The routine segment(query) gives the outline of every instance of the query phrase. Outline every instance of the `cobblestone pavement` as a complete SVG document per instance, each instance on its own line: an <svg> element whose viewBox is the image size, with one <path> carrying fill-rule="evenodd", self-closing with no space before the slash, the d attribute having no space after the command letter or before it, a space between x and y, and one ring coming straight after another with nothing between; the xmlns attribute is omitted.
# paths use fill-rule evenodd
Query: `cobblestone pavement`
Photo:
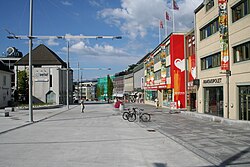
<svg viewBox="0 0 250 167"><path fill-rule="evenodd" d="M144 108L145 112L150 112L152 115L151 122L144 123L140 122L140 125L149 128L156 130L180 144L184 146L198 155L210 162L216 166L250 166L250 129L241 128L240 126L227 125L198 118L181 113L170 114L167 110L163 112L161 109L155 109L154 106L147 105L141 104L127 104L126 107L135 106L139 107Z"/></svg>

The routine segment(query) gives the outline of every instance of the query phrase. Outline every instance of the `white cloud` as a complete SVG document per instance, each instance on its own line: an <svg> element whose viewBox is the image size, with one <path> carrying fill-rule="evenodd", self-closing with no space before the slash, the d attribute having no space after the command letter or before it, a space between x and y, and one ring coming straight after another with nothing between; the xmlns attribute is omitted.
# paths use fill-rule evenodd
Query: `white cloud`
<svg viewBox="0 0 250 167"><path fill-rule="evenodd" d="M56 39L52 39L52 38L48 40L47 43L49 46L58 46L60 44L54 40Z"/></svg>
<svg viewBox="0 0 250 167"><path fill-rule="evenodd" d="M78 41L70 46L70 52L71 52L77 55L82 56L92 56L109 57L130 57L133 55L130 55L124 51L122 50L124 49L115 48L114 46L108 45L107 44L103 45L96 44L92 47L87 45L89 44L83 41ZM67 49L65 46L62 50L66 51Z"/></svg>
<svg viewBox="0 0 250 167"><path fill-rule="evenodd" d="M102 10L98 12L98 16L103 19L104 19L106 23L110 24L111 26L115 26L119 27L122 32L127 35L132 39L139 37L144 37L148 34L148 30L157 29L159 25L159 20L165 20L165 10L167 9L172 20L172 12L169 8L168 10L167 7L172 5L167 4L167 0L153 0L155 1L149 0L121 0L121 8L107 8ZM187 30L192 28L192 23L194 16L194 10L200 3L201 5L202 0L184 0L180 1L176 0L180 9L180 10L175 12L175 18L176 30L179 31ZM172 22L169 22L169 27L172 27Z"/></svg>
<svg viewBox="0 0 250 167"><path fill-rule="evenodd" d="M71 2L67 1L61 1L62 4L66 6L71 6L73 4Z"/></svg>

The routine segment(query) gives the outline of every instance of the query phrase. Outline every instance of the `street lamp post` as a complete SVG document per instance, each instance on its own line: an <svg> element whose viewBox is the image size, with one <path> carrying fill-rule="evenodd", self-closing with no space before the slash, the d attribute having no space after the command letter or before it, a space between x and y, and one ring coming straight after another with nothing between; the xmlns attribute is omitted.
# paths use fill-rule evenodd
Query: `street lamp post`
<svg viewBox="0 0 250 167"><path fill-rule="evenodd" d="M32 88L32 38L33 26L32 28L33 24L33 0L30 0L30 19L29 36L29 110L30 118L30 122L33 122L33 108L32 103L33 99L32 95L33 97Z"/></svg>
<svg viewBox="0 0 250 167"><path fill-rule="evenodd" d="M79 35L75 36L71 35L57 36L33 36L33 0L30 0L30 18L29 35L15 35L15 34L8 31L9 35L9 36L6 37L9 39L28 39L29 41L29 108L30 122L33 122L33 101L32 82L32 40L35 39L122 39L122 37L120 36L89 36ZM68 41L67 47L68 47L67 66L67 106L69 109L69 100L68 93L69 84L68 80L69 78L68 74L69 66L69 43Z"/></svg>

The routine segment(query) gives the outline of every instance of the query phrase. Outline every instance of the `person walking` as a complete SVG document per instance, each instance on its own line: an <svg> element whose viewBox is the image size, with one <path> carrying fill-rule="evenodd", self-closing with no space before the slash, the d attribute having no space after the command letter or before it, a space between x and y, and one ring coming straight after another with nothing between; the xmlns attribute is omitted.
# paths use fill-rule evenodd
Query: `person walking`
<svg viewBox="0 0 250 167"><path fill-rule="evenodd" d="M84 113L85 106L84 103L84 98L82 98L80 103L81 105L81 112Z"/></svg>
<svg viewBox="0 0 250 167"><path fill-rule="evenodd" d="M155 102L156 109L158 109L159 105L159 101L156 97Z"/></svg>

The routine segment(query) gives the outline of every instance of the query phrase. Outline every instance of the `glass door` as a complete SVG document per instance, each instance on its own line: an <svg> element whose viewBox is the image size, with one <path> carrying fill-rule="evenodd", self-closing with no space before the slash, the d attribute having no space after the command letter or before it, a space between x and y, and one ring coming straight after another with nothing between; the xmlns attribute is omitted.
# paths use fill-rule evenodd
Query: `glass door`
<svg viewBox="0 0 250 167"><path fill-rule="evenodd" d="M247 95L246 98L246 120L250 120L250 95Z"/></svg>

